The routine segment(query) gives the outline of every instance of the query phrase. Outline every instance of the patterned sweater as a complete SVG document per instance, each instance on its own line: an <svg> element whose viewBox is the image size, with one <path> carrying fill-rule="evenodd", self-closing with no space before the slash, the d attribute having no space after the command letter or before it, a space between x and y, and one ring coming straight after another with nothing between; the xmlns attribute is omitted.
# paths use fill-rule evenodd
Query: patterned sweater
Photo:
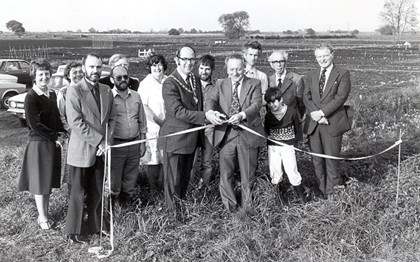
<svg viewBox="0 0 420 262"><path fill-rule="evenodd" d="M267 134L269 138L275 140L291 145L295 145L302 137L302 126L300 120L299 113L294 109L290 107L287 107L287 111L281 120L279 120L273 115L271 111L267 112L265 118L264 127ZM278 145L268 140L267 145Z"/></svg>

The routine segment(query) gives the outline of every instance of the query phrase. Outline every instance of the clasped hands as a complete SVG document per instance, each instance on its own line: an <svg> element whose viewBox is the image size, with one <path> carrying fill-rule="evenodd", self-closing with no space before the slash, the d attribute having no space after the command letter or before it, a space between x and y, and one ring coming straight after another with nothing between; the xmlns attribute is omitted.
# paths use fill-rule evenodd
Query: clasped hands
<svg viewBox="0 0 420 262"><path fill-rule="evenodd" d="M227 119L226 115L223 114L217 111L210 110L205 113L205 115L207 120L212 124L216 125L220 125L226 123L234 125L238 125L242 119L243 118L241 114L240 113L233 115L228 119Z"/></svg>
<svg viewBox="0 0 420 262"><path fill-rule="evenodd" d="M310 115L312 119L320 124L323 124L328 125L329 123L328 119L325 117L324 113L320 110L316 111L314 111L310 113Z"/></svg>
<svg viewBox="0 0 420 262"><path fill-rule="evenodd" d="M101 142L98 147L96 154L96 156L100 156L104 155L108 147L110 147L110 144L105 145L105 142Z"/></svg>

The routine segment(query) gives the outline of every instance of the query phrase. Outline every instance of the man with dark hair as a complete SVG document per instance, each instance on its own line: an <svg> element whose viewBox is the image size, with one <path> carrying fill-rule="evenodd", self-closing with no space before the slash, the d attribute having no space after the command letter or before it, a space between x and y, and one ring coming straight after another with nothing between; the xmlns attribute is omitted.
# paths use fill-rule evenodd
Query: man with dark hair
<svg viewBox="0 0 420 262"><path fill-rule="evenodd" d="M135 91L129 89L128 86L129 77L127 69L123 66L117 66L112 69L110 74L111 80L114 84L112 91L114 98L114 110L117 114L114 132L114 144L116 145L128 142L145 139L146 138L147 126L145 112L142 101L139 94ZM129 204L133 199L139 171L139 165L140 159L146 152L145 143L141 143L119 148L112 149L111 170L111 193L115 198L119 195L119 199L122 204Z"/></svg>
<svg viewBox="0 0 420 262"><path fill-rule="evenodd" d="M264 95L268 87L268 82L267 75L256 68L256 64L258 59L262 52L262 48L261 44L257 41L253 40L255 41L249 41L243 45L243 56L246 63L245 68L245 76L257 79L261 81L262 95Z"/></svg>
<svg viewBox="0 0 420 262"><path fill-rule="evenodd" d="M261 117L258 115L262 105L261 84L260 80L249 78L244 75L245 71L243 57L239 54L232 54L227 57L225 61L227 69L228 78L218 80L215 87L215 91L211 92L206 102L206 110L217 110L222 114L228 116L228 124L215 126L214 146L220 147L220 190L222 201L228 211L233 212L238 208L238 202L234 190L234 175L235 167L239 167L241 181L242 199L242 206L245 213L253 214L255 212L251 207L251 188L257 166L258 158L258 147L263 145L265 139L243 130L236 125L241 124L251 129L260 134L264 134Z"/></svg>
<svg viewBox="0 0 420 262"><path fill-rule="evenodd" d="M200 79L192 73L196 59L195 50L189 46L183 46L178 50L174 59L177 67L171 75L164 81L162 94L163 94L165 109L165 120L160 130L159 137L178 132L204 125L206 118L213 124L219 124L223 121L217 117L218 112L210 111L205 113L203 110L203 98ZM201 131L189 132L179 135L161 139L158 142L158 146L164 150L164 183L165 199L168 210L176 214L176 209L175 198L181 199L185 198L190 177L195 152L196 148L203 144L203 135Z"/></svg>
<svg viewBox="0 0 420 262"><path fill-rule="evenodd" d="M67 162L70 167L70 175L72 184L66 222L66 232L70 240L74 243L85 243L86 239L81 238L83 215L83 211L85 204L88 216L86 228L89 234L93 234L100 233L101 227L101 216L102 206L101 202L104 171L104 162L103 158L107 145L111 140L116 117L113 108L113 96L111 90L108 86L98 83L102 69L102 62L99 56L95 54L88 54L83 60L83 70L85 75L82 80L67 91L66 108L67 120L72 131L69 142L68 151Z"/></svg>
<svg viewBox="0 0 420 262"><path fill-rule="evenodd" d="M304 131L308 136L310 147L312 152L338 157L340 155L342 138L343 134L352 128L344 105L348 97L351 89L350 74L348 70L337 66L333 63L334 53L332 46L325 44L321 44L315 48L314 53L320 68L310 71L305 79L305 87L303 97L305 105L307 109L307 116L305 120ZM313 156L312 159L319 188L323 198L327 198L328 194L332 193L335 188L343 187L343 183L340 172L338 160L329 159Z"/></svg>
<svg viewBox="0 0 420 262"><path fill-rule="evenodd" d="M198 170L200 172L198 176L200 180L198 187L200 189L204 188L209 185L212 179L212 167L213 147L214 127L212 126L205 129L204 134L204 143L201 149L201 166L199 166L198 161L200 151L198 148L196 151L191 176L191 180L193 184L195 181L195 177ZM210 55L204 55L199 59L198 64L198 74L201 82L202 90L204 98L204 107L205 109L206 100L214 88L214 83L212 79L212 74L214 70L215 64L215 58Z"/></svg>

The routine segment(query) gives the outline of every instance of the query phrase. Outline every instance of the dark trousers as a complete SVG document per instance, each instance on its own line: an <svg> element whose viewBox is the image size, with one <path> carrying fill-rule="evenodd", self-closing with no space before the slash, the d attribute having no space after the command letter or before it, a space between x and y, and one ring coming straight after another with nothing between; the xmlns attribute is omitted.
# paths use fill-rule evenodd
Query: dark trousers
<svg viewBox="0 0 420 262"><path fill-rule="evenodd" d="M166 152L164 152L164 191L166 204L169 211L176 211L175 198L181 199L185 198L189 182L192 165L194 157L194 152L190 154L177 154Z"/></svg>
<svg viewBox="0 0 420 262"><path fill-rule="evenodd" d="M117 195L121 193L124 193L128 195L131 195L135 193L135 185L136 187L139 172L140 154L140 147L139 143L134 145L112 149L111 156L111 190L113 195ZM117 142L114 144L120 144L123 142Z"/></svg>
<svg viewBox="0 0 420 262"><path fill-rule="evenodd" d="M207 128L205 131L204 146L200 149L199 147L196 151L194 159L193 166L191 174L191 183L196 183L196 176L197 170L199 173L198 178L203 178L203 186L208 186L212 179L213 179L212 174L213 165L212 167L213 152L214 150L213 144L214 128ZM198 160L199 157L201 151L201 166Z"/></svg>
<svg viewBox="0 0 420 262"><path fill-rule="evenodd" d="M313 155L312 159L318 184L320 190L325 196L333 191L334 186L342 184L342 180L339 168L339 160L328 159L314 156ZM342 137L342 135L338 136L330 136L328 133L327 126L323 125L318 125L312 134L308 136L310 147L312 152L324 154L332 156L340 156Z"/></svg>
<svg viewBox="0 0 420 262"><path fill-rule="evenodd" d="M104 163L102 157L96 157L95 163L93 166L86 168L70 166L70 177L72 186L71 189L67 215L66 222L66 230L67 234L81 234L81 229L83 217L83 212L85 197L86 195L86 206L88 215L87 222L87 233L90 234L100 232L101 228L101 217L102 205L101 201L104 171Z"/></svg>
<svg viewBox="0 0 420 262"><path fill-rule="evenodd" d="M251 206L252 201L251 196L251 188L257 167L258 157L258 147L254 148L242 144L240 135L235 137L231 136L231 132L228 131L227 138L221 147L219 155L220 159L220 185L219 187L222 201L226 208L231 212L235 211L238 206L238 201L237 201L234 189L234 174L236 167L239 167L241 182L242 207Z"/></svg>

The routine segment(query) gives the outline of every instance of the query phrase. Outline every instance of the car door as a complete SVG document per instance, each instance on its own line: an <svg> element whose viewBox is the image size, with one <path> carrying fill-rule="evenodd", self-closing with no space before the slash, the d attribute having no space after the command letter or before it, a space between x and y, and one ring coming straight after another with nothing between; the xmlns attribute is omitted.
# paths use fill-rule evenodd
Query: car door
<svg viewBox="0 0 420 262"><path fill-rule="evenodd" d="M21 83L27 84L28 87L28 84L31 88L32 84L32 80L30 76L30 65L28 62L24 61L18 61L19 66L21 71Z"/></svg>

